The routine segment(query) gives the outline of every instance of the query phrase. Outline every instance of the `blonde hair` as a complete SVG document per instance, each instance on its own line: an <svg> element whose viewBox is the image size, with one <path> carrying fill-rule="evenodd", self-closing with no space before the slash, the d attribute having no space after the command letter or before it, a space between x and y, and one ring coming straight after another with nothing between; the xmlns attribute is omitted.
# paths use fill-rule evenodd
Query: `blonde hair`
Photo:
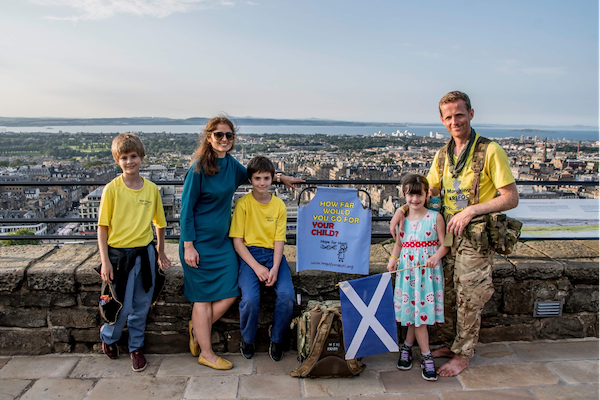
<svg viewBox="0 0 600 400"><path fill-rule="evenodd" d="M439 107L440 115L442 115L441 106L449 103L453 103L463 99L468 113L471 109L471 104L469 96L465 93L458 91L452 91L443 96L439 103Z"/></svg>
<svg viewBox="0 0 600 400"><path fill-rule="evenodd" d="M115 161L118 162L119 157L123 154L132 152L136 152L140 158L145 158L145 151L144 146L140 138L136 135L132 133L123 133L115 137L112 142L111 149L112 154Z"/></svg>

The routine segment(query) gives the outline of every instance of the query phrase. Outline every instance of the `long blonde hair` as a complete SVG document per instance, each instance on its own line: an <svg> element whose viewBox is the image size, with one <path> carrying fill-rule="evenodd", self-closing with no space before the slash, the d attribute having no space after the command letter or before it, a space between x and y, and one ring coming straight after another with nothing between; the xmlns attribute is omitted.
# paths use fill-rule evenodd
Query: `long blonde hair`
<svg viewBox="0 0 600 400"><path fill-rule="evenodd" d="M208 121L204 130L199 136L200 144L196 150L190 164L191 165L196 162L195 168L197 172L203 171L206 175L211 176L217 174L219 171L219 167L216 160L217 156L216 152L213 148L210 141L210 137L219 124L227 124L235 135L237 129L229 118L224 115L220 115L213 118ZM232 151L235 144L235 136L232 140L232 147L226 152L228 153Z"/></svg>

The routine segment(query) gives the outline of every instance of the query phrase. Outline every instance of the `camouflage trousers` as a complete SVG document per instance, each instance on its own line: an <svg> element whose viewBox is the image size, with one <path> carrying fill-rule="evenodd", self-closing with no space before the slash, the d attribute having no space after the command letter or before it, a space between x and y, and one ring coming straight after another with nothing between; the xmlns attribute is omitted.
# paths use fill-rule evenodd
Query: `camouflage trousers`
<svg viewBox="0 0 600 400"><path fill-rule="evenodd" d="M488 251L484 254L475 251L470 240L463 237L454 237L453 244L450 250L443 260L445 287L444 311L445 323L435 325L436 331L447 347L456 354L466 358L471 358L474 353L474 349L479 337L482 310L486 302L492 297L494 290L492 278L493 260L493 251Z"/></svg>

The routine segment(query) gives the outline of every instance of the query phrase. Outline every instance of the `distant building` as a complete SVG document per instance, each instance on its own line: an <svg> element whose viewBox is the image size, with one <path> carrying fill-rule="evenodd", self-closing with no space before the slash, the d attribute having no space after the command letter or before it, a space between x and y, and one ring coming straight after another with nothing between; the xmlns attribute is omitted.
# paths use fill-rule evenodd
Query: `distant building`
<svg viewBox="0 0 600 400"><path fill-rule="evenodd" d="M96 189L90 193L84 198L80 201L79 212L79 218L93 218L97 220L98 216L98 210L104 186L101 186ZM93 222L85 222L81 224L80 232L96 232L97 228L97 223Z"/></svg>

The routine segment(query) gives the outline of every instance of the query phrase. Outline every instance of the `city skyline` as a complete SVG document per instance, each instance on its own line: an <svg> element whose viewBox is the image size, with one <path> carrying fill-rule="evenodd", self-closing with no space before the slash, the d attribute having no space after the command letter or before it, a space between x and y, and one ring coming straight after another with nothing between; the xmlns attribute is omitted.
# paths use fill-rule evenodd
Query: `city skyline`
<svg viewBox="0 0 600 400"><path fill-rule="evenodd" d="M462 90L470 94L475 112L474 124L573 125L598 126L598 2L584 0L574 5L556 1L508 1L497 4L469 1L414 3L383 1L366 3L354 1L304 2L181 0L159 1L55 0L7 1L0 4L0 20L7 32L0 41L0 83L6 95L0 99L1 117L36 117L81 118L156 116L175 118L211 116L221 112L244 117L290 119L318 118L331 120L430 123L439 121L437 102L449 90Z"/></svg>

